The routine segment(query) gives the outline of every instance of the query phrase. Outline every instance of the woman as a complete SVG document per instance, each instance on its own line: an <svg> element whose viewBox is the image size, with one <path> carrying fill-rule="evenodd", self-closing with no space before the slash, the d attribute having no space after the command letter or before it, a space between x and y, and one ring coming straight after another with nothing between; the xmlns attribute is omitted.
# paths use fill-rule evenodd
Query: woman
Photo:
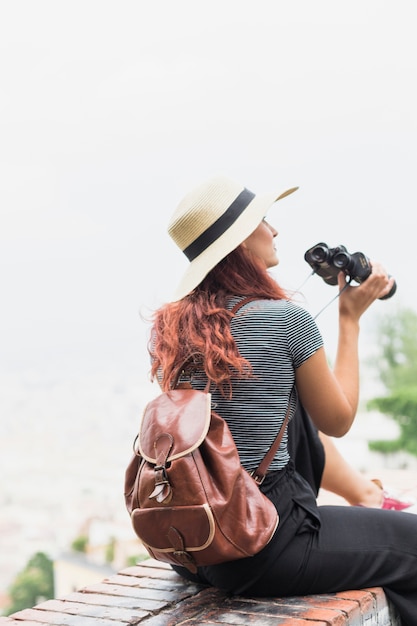
<svg viewBox="0 0 417 626"><path fill-rule="evenodd" d="M337 354L333 371L329 367L319 330L309 313L289 300L283 289L272 279L267 270L278 263L275 241L278 232L265 219L265 214L274 202L295 191L257 196L233 181L220 177L202 184L187 195L175 211L169 226L170 235L191 262L176 292L175 301L163 306L155 315L151 348L153 375L157 375L163 389L168 389L179 366L192 354L198 354L192 376L192 386L203 390L209 377L215 410L227 421L236 443L243 466L249 471L256 468L282 424L288 405L294 415L297 395L316 428L326 435L340 437L349 430L357 410L359 391L358 339L360 318L372 303L389 292L393 283L379 263L373 263L370 277L357 287L349 286L343 273L339 277L339 330ZM399 610L403 623L409 626L417 624L417 519L412 515L365 507L317 506L314 490L295 468L290 453L292 427L284 438L261 488L277 507L281 522L271 542L254 557L199 569L197 580L236 594L282 596L332 592L361 587L382 586ZM233 318L230 309L245 296L258 298L244 305ZM190 579L189 571L176 568L183 575Z"/></svg>

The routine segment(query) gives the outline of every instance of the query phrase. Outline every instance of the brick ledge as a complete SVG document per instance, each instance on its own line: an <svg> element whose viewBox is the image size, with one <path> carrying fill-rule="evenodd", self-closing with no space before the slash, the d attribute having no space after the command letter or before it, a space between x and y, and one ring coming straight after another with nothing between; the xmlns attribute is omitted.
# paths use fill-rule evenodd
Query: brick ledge
<svg viewBox="0 0 417 626"><path fill-rule="evenodd" d="M400 626L400 620L381 588L347 591L334 594L284 598L255 598L229 597L214 589L191 584L181 578L165 564L150 559L138 565L127 568L95 585L89 585L63 598L46 601L32 608L23 610L8 617L0 617L0 626L115 626L119 625L166 626L196 626L222 624L223 626L256 624L260 626L292 625L297 626L379 626Z"/></svg>

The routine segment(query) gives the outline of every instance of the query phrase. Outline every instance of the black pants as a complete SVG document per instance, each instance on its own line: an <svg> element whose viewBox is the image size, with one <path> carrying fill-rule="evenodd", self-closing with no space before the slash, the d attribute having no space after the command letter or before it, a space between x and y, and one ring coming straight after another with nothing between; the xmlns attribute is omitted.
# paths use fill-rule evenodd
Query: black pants
<svg viewBox="0 0 417 626"><path fill-rule="evenodd" d="M324 459L323 451L316 432L307 415L300 409L293 419L299 421L291 426L289 437L301 443L294 451L295 465L292 461L284 471L269 473L261 488L275 504L280 515L280 524L271 542L258 554L250 558L214 566L199 568L199 576L195 578L181 568L174 568L188 578L215 586L231 593L253 596L288 596L336 592L354 588L381 586L397 608L404 626L417 626L417 516L408 513L346 506L316 506L316 497Z"/></svg>
<svg viewBox="0 0 417 626"><path fill-rule="evenodd" d="M407 513L355 507L319 506L321 523L318 532L299 532L288 544L275 561L270 562L268 569L245 593L255 596L286 596L328 593L352 589L381 586L398 610L404 625L413 626L417 624L417 516Z"/></svg>

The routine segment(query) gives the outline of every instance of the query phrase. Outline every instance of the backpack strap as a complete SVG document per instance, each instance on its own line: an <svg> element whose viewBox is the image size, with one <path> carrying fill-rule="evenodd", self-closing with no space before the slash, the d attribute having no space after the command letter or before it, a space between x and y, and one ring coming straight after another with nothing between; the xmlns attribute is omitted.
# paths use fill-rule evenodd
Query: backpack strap
<svg viewBox="0 0 417 626"><path fill-rule="evenodd" d="M288 424L291 410L291 400L295 392L295 384L291 391L289 402L285 417L282 425L277 435L270 448L257 468L257 469L252 471L251 475L259 486L264 480L270 465L280 445L286 428Z"/></svg>
<svg viewBox="0 0 417 626"><path fill-rule="evenodd" d="M259 296L249 296L245 297L233 306L231 310L231 313L236 314L239 309L248 303L252 301L255 301L261 299Z"/></svg>

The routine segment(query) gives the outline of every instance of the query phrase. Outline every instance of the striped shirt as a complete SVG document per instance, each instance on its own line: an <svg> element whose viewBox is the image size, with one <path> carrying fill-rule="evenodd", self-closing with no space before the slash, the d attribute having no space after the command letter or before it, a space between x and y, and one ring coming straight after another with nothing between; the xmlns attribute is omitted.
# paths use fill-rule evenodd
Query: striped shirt
<svg viewBox="0 0 417 626"><path fill-rule="evenodd" d="M227 422L236 444L243 466L249 470L256 469L273 442L283 422L288 406L295 379L295 370L323 345L322 337L311 315L303 308L287 300L255 300L244 305L231 322L231 331L241 355L251 363L254 375L250 378L236 378L232 379L233 389L232 399L226 399L215 389L211 387L213 409ZM269 468L271 470L283 469L289 460L287 448L287 433L285 433L280 446ZM193 373L192 384L194 388L204 389L207 380L202 372ZM237 297L230 300L230 309L242 298ZM293 413L295 407L295 394L291 401Z"/></svg>

